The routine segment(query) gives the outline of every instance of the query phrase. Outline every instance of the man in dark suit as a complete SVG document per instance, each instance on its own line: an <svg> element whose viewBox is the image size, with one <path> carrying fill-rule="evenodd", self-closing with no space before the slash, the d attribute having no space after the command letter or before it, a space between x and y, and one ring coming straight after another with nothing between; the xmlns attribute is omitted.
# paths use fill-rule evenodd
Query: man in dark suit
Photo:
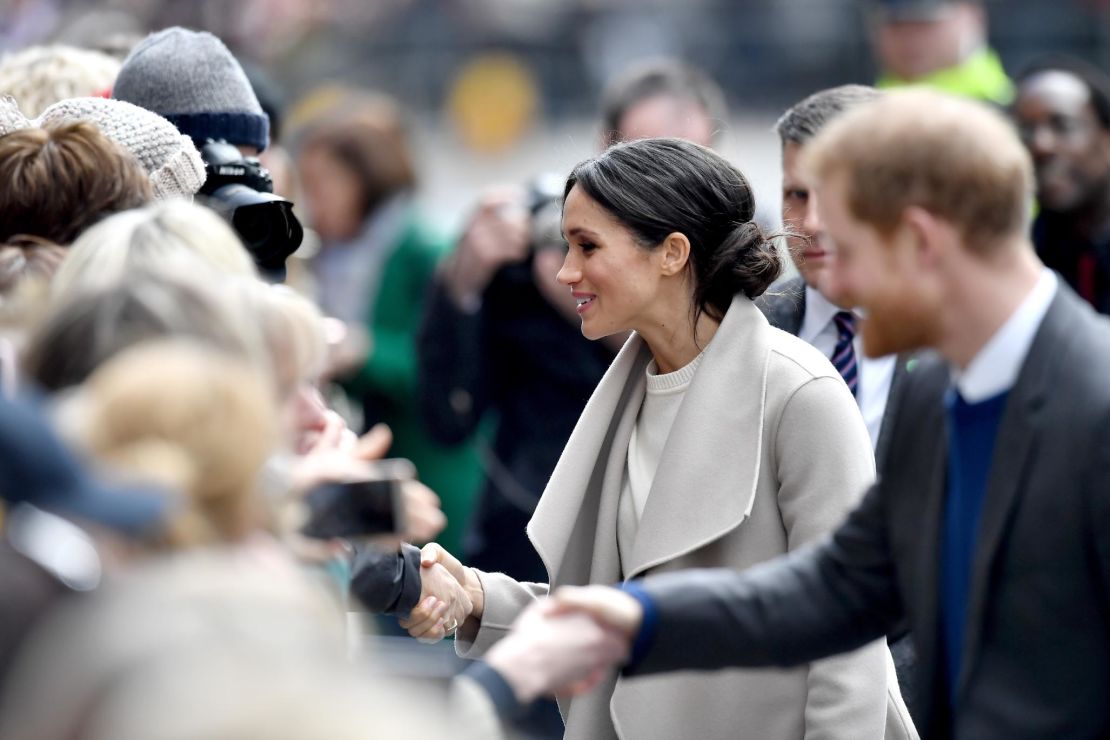
<svg viewBox="0 0 1110 740"><path fill-rule="evenodd" d="M789 252L799 274L774 286L755 302L773 326L803 339L823 352L842 374L857 400L877 454L884 453L889 435L882 432L888 420L889 398L898 391L910 358L891 356L872 358L864 355L857 329L861 315L850 305L839 305L821 292L817 278L828 262L829 255L817 238L808 215L809 193L800 169L800 161L806 145L830 121L842 113L860 104L878 99L882 94L873 88L859 85L845 85L816 92L786 111L774 126L782 144L782 216Z"/></svg>
<svg viewBox="0 0 1110 740"><path fill-rule="evenodd" d="M823 352L841 373L856 399L868 429L877 460L886 454L897 396L903 386L907 370L916 360L911 353L873 358L863 353L861 338L856 330L862 314L850 304L840 305L821 292L819 276L831 257L818 239L816 218L810 214L809 192L800 166L805 146L833 119L845 111L880 98L882 94L873 88L859 85L843 85L814 93L787 110L774 126L782 146L782 215L789 253L800 275L782 282L757 299L756 303L772 325L805 340ZM914 647L906 629L900 628L888 636L900 688L908 706L913 709Z"/></svg>
<svg viewBox="0 0 1110 740"><path fill-rule="evenodd" d="M846 113L812 141L806 157L826 244L836 252L821 288L868 310L862 330L866 352L879 355L931 346L939 356L922 360L907 378L878 482L838 530L814 547L738 574L707 571L667 574L617 589L594 587L557 593L565 608L584 609L628 635L634 654L626 672L635 676L671 670L796 664L859 647L908 617L918 651L918 726L928 738L1100 738L1110 734L1110 395L1110 326L1039 262L1026 233L1034 174L1027 154L1007 122L986 107L929 92L896 93Z"/></svg>

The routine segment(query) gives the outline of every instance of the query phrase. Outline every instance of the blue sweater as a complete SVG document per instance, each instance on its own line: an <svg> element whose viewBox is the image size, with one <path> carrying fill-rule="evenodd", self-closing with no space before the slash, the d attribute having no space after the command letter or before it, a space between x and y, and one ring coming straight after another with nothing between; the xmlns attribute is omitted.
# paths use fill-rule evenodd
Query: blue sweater
<svg viewBox="0 0 1110 740"><path fill-rule="evenodd" d="M969 403L953 390L946 398L948 431L947 495L945 501L941 546L941 622L944 665L950 700L954 704L957 683L961 665L970 581L980 522L998 430L1008 396L1005 392L977 403Z"/></svg>

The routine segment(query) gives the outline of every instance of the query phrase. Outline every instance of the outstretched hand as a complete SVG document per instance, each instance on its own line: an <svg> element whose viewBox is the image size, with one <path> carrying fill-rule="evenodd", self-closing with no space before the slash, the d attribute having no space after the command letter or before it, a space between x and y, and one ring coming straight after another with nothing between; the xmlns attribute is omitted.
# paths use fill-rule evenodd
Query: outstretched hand
<svg viewBox="0 0 1110 740"><path fill-rule="evenodd" d="M494 646L487 655L487 663L499 673L512 688L518 701L528 703L541 696L555 693L572 697L588 692L608 676L612 669L627 658L630 643L625 635L600 623L586 613L567 610L551 599L544 599L528 607L513 624L511 632Z"/></svg>
<svg viewBox="0 0 1110 740"><path fill-rule="evenodd" d="M480 582L473 570L465 566L438 544L432 543L425 546L421 551L421 590L420 601L407 618L400 620L400 624L412 636L423 642L436 642L453 633L470 617L480 618L484 604L484 596Z"/></svg>
<svg viewBox="0 0 1110 740"><path fill-rule="evenodd" d="M622 634L627 640L632 641L639 631L643 620L643 611L640 602L625 592L608 586L592 585L583 587L564 586L556 590L551 598L560 613L580 613L588 615L598 622Z"/></svg>

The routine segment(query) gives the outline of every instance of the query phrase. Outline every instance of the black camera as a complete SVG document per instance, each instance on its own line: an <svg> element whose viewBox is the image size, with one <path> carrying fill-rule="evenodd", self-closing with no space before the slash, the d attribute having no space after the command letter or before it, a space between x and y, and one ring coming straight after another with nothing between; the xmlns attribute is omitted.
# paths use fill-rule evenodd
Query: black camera
<svg viewBox="0 0 1110 740"><path fill-rule="evenodd" d="M200 193L208 198L208 205L222 215L233 227L244 243L261 273L269 279L281 282L285 276L285 261L300 245L303 238L303 228L293 212L293 203L272 193L273 183L270 174L255 157L244 157L235 146L223 141L208 140L200 149L207 176Z"/></svg>
<svg viewBox="0 0 1110 740"><path fill-rule="evenodd" d="M561 227L563 192L565 179L553 174L546 174L535 178L527 186L527 206L531 219L531 251L538 251L546 249L557 249L565 252L566 246Z"/></svg>

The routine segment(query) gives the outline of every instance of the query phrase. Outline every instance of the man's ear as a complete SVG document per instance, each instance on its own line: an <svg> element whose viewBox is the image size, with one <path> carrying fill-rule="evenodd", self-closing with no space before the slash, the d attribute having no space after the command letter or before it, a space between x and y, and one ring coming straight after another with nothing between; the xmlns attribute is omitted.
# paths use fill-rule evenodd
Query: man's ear
<svg viewBox="0 0 1110 740"><path fill-rule="evenodd" d="M668 276L678 275L684 271L689 261L691 246L687 237L679 232L672 232L664 240L658 250L660 270L663 275Z"/></svg>
<svg viewBox="0 0 1110 740"><path fill-rule="evenodd" d="M956 242L960 239L958 230L951 224L925 209L915 206L910 206L904 210L901 223L898 228L898 243L910 252L907 256L911 258L916 266L922 269L934 269L943 261L946 254L953 248L959 246Z"/></svg>

